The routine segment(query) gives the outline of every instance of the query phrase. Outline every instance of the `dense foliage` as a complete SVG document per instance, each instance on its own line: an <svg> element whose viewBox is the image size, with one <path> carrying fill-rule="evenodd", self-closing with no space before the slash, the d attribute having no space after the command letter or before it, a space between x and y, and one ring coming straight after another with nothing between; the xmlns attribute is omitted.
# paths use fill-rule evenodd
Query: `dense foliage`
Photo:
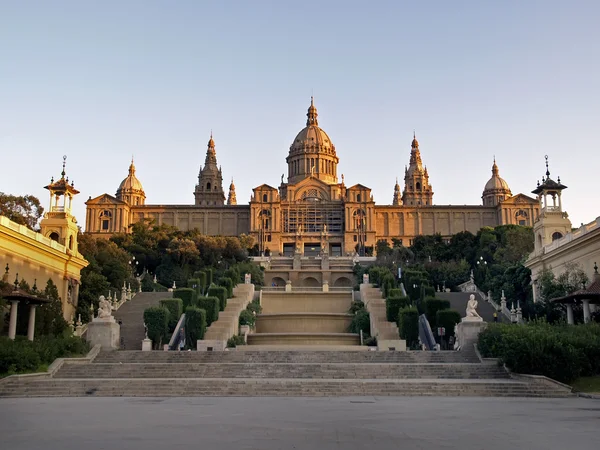
<svg viewBox="0 0 600 450"><path fill-rule="evenodd" d="M196 299L191 305L206 311L206 317L207 327L217 320L219 315L219 308L220 300L216 297L208 296L210 297L201 296Z"/></svg>
<svg viewBox="0 0 600 450"><path fill-rule="evenodd" d="M187 307L191 306L197 297L196 290L191 288L181 288L173 291L173 296L179 298L183 301L183 307L184 311Z"/></svg>
<svg viewBox="0 0 600 450"><path fill-rule="evenodd" d="M217 297L219 300L219 307L220 311L224 311L227 304L227 288L220 286L211 286L208 291L209 296Z"/></svg>
<svg viewBox="0 0 600 450"><path fill-rule="evenodd" d="M206 311L192 306L185 309L186 318L185 331L186 347L195 349L197 340L203 339L207 327L206 318Z"/></svg>
<svg viewBox="0 0 600 450"><path fill-rule="evenodd" d="M405 340L408 348L416 348L418 344L419 333L418 328L418 322L419 312L415 307L409 306L400 310L398 316L398 325L400 337Z"/></svg>
<svg viewBox="0 0 600 450"><path fill-rule="evenodd" d="M498 357L512 370L518 373L542 375L567 383L581 376L600 375L600 325L595 323L574 326L570 325L552 325L542 321L535 321L522 326L516 326L509 324L490 324L479 336L478 347L483 357Z"/></svg>
<svg viewBox="0 0 600 450"><path fill-rule="evenodd" d="M174 331L181 316L183 312L183 303L182 299L178 298L167 298L159 301L159 306L165 308L169 311L168 322L168 332L171 333Z"/></svg>
<svg viewBox="0 0 600 450"><path fill-rule="evenodd" d="M146 324L148 333L148 338L152 340L155 348L160 348L168 332L169 316L169 312L168 308L156 306L157 307L150 307L144 311L144 323Z"/></svg>
<svg viewBox="0 0 600 450"><path fill-rule="evenodd" d="M10 220L19 224L24 225L33 230L37 231L39 228L39 222L43 214L44 210L38 198L32 195L16 196L0 192L0 215L7 217Z"/></svg>
<svg viewBox="0 0 600 450"><path fill-rule="evenodd" d="M84 356L89 350L89 346L85 341L78 337L68 336L37 336L34 341L30 341L22 336L17 336L15 340L11 340L6 337L0 337L0 374L12 374L29 372L38 370L40 366L52 363L55 359L61 357Z"/></svg>

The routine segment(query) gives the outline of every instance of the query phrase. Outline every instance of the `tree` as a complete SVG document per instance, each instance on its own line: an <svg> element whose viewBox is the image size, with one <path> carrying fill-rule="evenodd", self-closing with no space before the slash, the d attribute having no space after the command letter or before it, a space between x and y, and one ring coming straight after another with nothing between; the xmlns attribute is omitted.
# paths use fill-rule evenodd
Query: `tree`
<svg viewBox="0 0 600 450"><path fill-rule="evenodd" d="M39 221L43 214L44 210L38 198L32 195L16 196L0 192L0 214L7 217L14 222L24 225L36 232L39 228Z"/></svg>

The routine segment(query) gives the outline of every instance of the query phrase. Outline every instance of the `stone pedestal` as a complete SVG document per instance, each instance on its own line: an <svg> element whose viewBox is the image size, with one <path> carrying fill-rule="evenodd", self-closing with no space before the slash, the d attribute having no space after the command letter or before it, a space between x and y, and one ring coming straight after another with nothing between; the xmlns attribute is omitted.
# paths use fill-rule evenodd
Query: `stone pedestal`
<svg viewBox="0 0 600 450"><path fill-rule="evenodd" d="M292 292L292 284L290 280L289 279L286 283L285 290L285 292Z"/></svg>
<svg viewBox="0 0 600 450"><path fill-rule="evenodd" d="M487 323L480 318L474 317L465 317L456 327L456 334L455 349L467 349L477 342L479 333L487 327Z"/></svg>
<svg viewBox="0 0 600 450"><path fill-rule="evenodd" d="M89 323L86 335L88 341L92 347L98 344L101 345L102 350L118 349L120 340L120 326L115 321L113 317L102 319L95 318L91 323Z"/></svg>
<svg viewBox="0 0 600 450"><path fill-rule="evenodd" d="M147 338L142 341L142 351L152 351L152 341L149 339Z"/></svg>

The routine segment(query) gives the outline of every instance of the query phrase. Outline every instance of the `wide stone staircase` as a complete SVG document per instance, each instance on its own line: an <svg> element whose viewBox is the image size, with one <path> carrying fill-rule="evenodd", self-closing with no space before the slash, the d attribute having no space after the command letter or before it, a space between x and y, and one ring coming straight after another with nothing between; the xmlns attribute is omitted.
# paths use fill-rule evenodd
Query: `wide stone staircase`
<svg viewBox="0 0 600 450"><path fill-rule="evenodd" d="M360 346L360 335L348 331L353 316L349 312L353 297L351 291L342 291L324 292L320 291L308 291L289 292L275 291L263 291L261 297L262 313L257 316L255 332L248 335L247 342L250 350L253 346L263 346L267 348L271 346L328 346L333 347Z"/></svg>
<svg viewBox="0 0 600 450"><path fill-rule="evenodd" d="M143 292L135 295L132 300L124 303L114 314L115 319L122 322L120 330L121 339L125 350L141 350L142 346L142 341L145 337L144 322L143 316L146 309L153 306L158 306L161 299L172 298L172 292Z"/></svg>
<svg viewBox="0 0 600 450"><path fill-rule="evenodd" d="M569 390L558 385L541 379L513 379L500 365L480 362L474 351L449 352L301 351L234 351L221 352L127 351L100 352L91 362L67 361L51 376L13 376L0 381L0 397L109 396L162 397L182 396L186 397L201 396L494 396L561 397L570 395Z"/></svg>

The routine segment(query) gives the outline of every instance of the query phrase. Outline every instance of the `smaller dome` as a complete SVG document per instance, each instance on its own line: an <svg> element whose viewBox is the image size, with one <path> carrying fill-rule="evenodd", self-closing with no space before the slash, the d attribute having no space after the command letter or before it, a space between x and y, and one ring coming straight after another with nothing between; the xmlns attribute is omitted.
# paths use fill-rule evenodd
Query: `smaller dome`
<svg viewBox="0 0 600 450"><path fill-rule="evenodd" d="M488 191L501 190L511 192L508 183L504 179L499 176L499 171L495 159L492 168L492 176L486 184L484 189L484 193Z"/></svg>
<svg viewBox="0 0 600 450"><path fill-rule="evenodd" d="M135 175L135 167L132 159L131 164L129 168L129 175L121 182L117 191L117 195L118 197L121 193L134 191L139 192L143 192L143 188L141 183Z"/></svg>

